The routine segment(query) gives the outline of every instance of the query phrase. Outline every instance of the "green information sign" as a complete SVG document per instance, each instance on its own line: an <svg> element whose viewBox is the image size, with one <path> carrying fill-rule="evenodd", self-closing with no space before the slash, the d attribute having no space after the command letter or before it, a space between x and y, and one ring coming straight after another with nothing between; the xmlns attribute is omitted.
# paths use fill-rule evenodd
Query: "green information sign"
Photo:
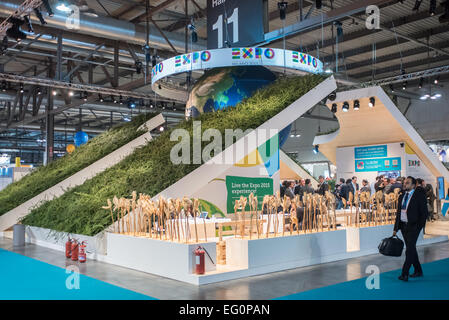
<svg viewBox="0 0 449 320"><path fill-rule="evenodd" d="M272 195L274 191L273 186L273 178L256 178L250 177L230 176L226 176L227 200L227 213L234 213L234 208L235 200L239 200L241 196L245 197L249 196L251 192L257 197L258 203L258 210L260 210L262 205L263 197L266 195ZM247 204L246 210L249 210L249 204Z"/></svg>

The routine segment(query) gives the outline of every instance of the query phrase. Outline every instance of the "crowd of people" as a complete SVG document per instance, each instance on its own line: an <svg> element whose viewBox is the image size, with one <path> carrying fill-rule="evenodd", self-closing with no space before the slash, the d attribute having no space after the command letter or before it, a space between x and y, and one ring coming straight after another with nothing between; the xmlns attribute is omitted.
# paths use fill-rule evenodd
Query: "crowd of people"
<svg viewBox="0 0 449 320"><path fill-rule="evenodd" d="M322 176L319 177L319 182L318 187L314 190L310 179L292 180L294 181L284 180L279 191L282 198L286 196L292 199L298 194L301 201L305 193L325 195L326 191L330 191L335 195L337 202L336 209L343 209L343 197L349 206L350 193L352 193L352 199L357 193L368 192L372 195L381 190L385 194L393 193L395 189L399 189L400 193L403 193L406 177L391 178L380 175L371 183L365 179L363 179L360 187L358 183L358 179L355 175L350 179L346 179L340 178L333 191L331 191L328 181ZM417 183L416 187L418 191L423 192L427 200L427 206L429 213L428 220L432 220L434 216L434 204L436 197L432 185L428 184L424 179L416 178Z"/></svg>
<svg viewBox="0 0 449 320"><path fill-rule="evenodd" d="M328 183L323 176L319 176L319 184L317 189L314 189L310 179L304 179L291 181L285 180L283 181L280 190L281 199L285 195L291 199L293 199L297 195L299 195L302 202L302 198L305 193L310 193L312 194L317 193L324 196L326 191L330 191Z"/></svg>

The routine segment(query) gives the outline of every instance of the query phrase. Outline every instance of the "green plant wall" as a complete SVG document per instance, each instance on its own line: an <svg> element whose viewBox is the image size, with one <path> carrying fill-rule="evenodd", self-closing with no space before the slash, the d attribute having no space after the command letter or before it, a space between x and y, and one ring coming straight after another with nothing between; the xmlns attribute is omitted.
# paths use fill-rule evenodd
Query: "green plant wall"
<svg viewBox="0 0 449 320"><path fill-rule="evenodd" d="M0 216L51 187L105 156L144 133L145 132L137 132L138 127L151 118L157 115L156 113L138 115L130 122L118 125L90 140L85 144L76 148L72 154L67 154L45 166L39 167L18 181L9 185L0 192Z"/></svg>
<svg viewBox="0 0 449 320"><path fill-rule="evenodd" d="M170 141L170 129L140 148L116 165L87 181L83 184L70 190L60 197L51 201L47 202L36 208L23 220L24 224L68 232L89 235L94 235L102 231L112 223L109 211L102 209L108 198L124 196L128 198L134 189L138 193L144 193L153 196L162 191L201 165L197 164L182 165L173 165L170 160L170 150L178 141ZM301 77L287 78L279 80L265 88L258 91L251 97L243 101L233 108L223 111L203 114L197 119L202 121L202 131L211 128L219 129L223 134L225 129L243 129L255 128L271 118L324 80L323 76L313 75ZM184 120L175 128L184 128L189 132L192 140L192 120ZM204 141L203 146L209 144ZM185 196L181 193L179 197Z"/></svg>

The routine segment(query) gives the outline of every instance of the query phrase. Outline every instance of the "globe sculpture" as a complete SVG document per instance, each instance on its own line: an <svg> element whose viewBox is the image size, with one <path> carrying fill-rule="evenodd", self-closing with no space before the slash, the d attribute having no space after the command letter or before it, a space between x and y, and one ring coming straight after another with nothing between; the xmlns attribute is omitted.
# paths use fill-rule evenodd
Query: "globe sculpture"
<svg viewBox="0 0 449 320"><path fill-rule="evenodd" d="M83 144L87 143L89 138L87 134L88 133L86 133L82 131L79 131L75 133L74 140L75 146L78 147Z"/></svg>
<svg viewBox="0 0 449 320"><path fill-rule="evenodd" d="M257 66L240 66L238 67L216 68L206 71L197 81L190 92L186 106L185 114L187 118L191 117L195 118L202 113L211 112L224 109L229 107L233 107L244 99L249 97L257 90L271 83L276 79L276 75L265 67ZM288 137L290 131L291 124L279 133L279 143L281 147Z"/></svg>

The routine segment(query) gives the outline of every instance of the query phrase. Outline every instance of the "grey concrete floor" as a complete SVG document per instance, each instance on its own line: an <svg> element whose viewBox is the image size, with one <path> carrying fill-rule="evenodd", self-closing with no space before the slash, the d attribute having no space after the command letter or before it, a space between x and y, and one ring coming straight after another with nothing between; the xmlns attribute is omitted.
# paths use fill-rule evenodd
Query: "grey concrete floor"
<svg viewBox="0 0 449 320"><path fill-rule="evenodd" d="M62 268L72 265L77 265L82 274L107 282L111 284L160 299L179 299L194 300L217 299L245 299L249 300L270 299L365 277L369 275L365 271L367 266L372 265L378 266L381 273L402 268L404 257L386 257L378 254L289 270L218 283L205 285L200 287L161 277L105 263L89 260L84 265L67 259L62 252L30 244L20 248L13 248L12 240L0 237L0 248L15 252ZM418 252L421 263L429 262L442 259L449 258L449 241L418 247Z"/></svg>

